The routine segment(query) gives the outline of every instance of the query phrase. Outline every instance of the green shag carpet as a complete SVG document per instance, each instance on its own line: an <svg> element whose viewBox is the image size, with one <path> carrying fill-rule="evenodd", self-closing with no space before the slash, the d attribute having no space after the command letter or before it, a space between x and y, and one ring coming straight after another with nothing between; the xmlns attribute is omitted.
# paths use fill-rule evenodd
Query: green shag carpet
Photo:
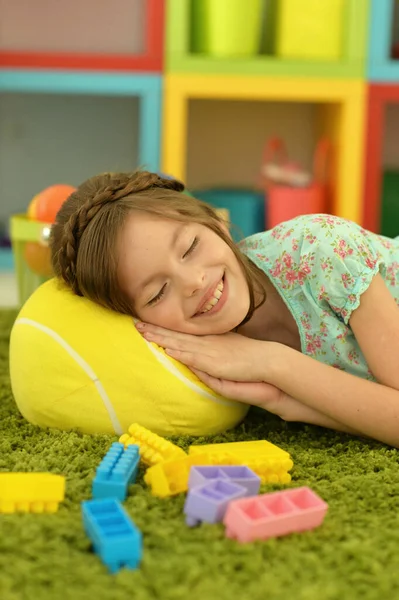
<svg viewBox="0 0 399 600"><path fill-rule="evenodd" d="M0 311L0 471L48 471L65 475L67 480L66 498L55 515L0 515L0 600L79 600L83 599L142 600L234 600L287 600L395 600L399 598L399 481L398 452L378 443L363 441L318 428L284 423L277 419L253 413L237 430L212 438L200 438L202 443L260 439L267 439L290 452L294 461L292 486L309 485L329 503L329 511L323 525L314 531L247 545L241 545L225 538L222 525L206 525L193 529L186 527L182 514L184 495L163 500L152 497L140 474L124 505L144 535L144 556L138 571L121 570L117 575L110 575L92 550L82 528L80 502L90 497L91 483L95 469L114 438L102 435L94 437L56 431L43 431L27 423L18 413L12 399L8 369L8 340L15 312ZM195 440L187 438L172 440L186 447ZM263 492L272 490L272 486L264 486Z"/></svg>

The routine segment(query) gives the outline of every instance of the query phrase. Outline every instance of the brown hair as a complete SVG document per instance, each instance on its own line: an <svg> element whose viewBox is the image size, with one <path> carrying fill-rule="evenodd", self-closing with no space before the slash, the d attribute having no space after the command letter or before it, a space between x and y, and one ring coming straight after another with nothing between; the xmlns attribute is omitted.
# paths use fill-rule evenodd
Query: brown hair
<svg viewBox="0 0 399 600"><path fill-rule="evenodd" d="M133 308L129 300L119 287L116 241L128 214L133 210L137 210L183 222L195 222L210 228L232 249L244 272L250 290L250 308L245 320L249 320L255 310L265 301L266 293L262 280L261 271L237 247L223 228L223 222L211 206L184 193L184 184L174 179L164 178L155 173L139 171L132 173L107 173L96 176L83 183L65 202L58 213L51 232L50 242L52 265L55 275L63 280L77 295L84 296L101 305L121 313L133 315ZM261 297L256 304L255 292Z"/></svg>

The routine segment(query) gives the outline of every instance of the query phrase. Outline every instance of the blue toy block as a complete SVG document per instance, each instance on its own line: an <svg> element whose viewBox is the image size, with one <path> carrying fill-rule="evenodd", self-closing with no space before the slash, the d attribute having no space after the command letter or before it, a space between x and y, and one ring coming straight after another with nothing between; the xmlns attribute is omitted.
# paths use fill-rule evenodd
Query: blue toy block
<svg viewBox="0 0 399 600"><path fill-rule="evenodd" d="M140 458L138 445L131 445L124 449L124 445L120 443L113 443L111 447L97 468L95 477L92 484L92 494L94 499L115 498L121 501L125 500L128 492L128 486L136 480Z"/></svg>
<svg viewBox="0 0 399 600"><path fill-rule="evenodd" d="M142 535L122 506L116 499L109 500L90 500L82 502L82 510L83 524L86 534L92 542L94 550L111 573L115 573L123 567L136 570L142 558Z"/></svg>
<svg viewBox="0 0 399 600"><path fill-rule="evenodd" d="M265 205L265 195L266 194L248 189L214 188L216 189L198 189L193 191L193 196L206 202L218 209L227 209L229 212L230 222L232 226L231 232L233 239L237 242L244 238L259 232L264 231L266 222Z"/></svg>
<svg viewBox="0 0 399 600"><path fill-rule="evenodd" d="M188 484L188 489L193 489L215 479L223 479L244 487L246 491L247 496L257 495L259 492L261 481L260 477L251 469L247 466L227 465L221 466L199 465L191 467Z"/></svg>
<svg viewBox="0 0 399 600"><path fill-rule="evenodd" d="M216 479L202 486L189 490L184 507L184 513L186 516L186 524L189 526L195 526L202 522L215 523L222 521L230 501L245 497L247 494L244 487L223 479Z"/></svg>

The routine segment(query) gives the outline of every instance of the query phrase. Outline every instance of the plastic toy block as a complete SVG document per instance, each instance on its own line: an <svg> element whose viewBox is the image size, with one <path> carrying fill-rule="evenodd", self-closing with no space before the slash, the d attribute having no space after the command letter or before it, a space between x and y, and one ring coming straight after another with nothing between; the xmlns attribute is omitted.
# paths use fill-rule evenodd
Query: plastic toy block
<svg viewBox="0 0 399 600"><path fill-rule="evenodd" d="M130 426L128 430L129 434L123 434L118 441L126 446L133 444L138 445L140 449L140 455L144 464L151 466L164 461L187 456L183 449L170 442L136 423Z"/></svg>
<svg viewBox="0 0 399 600"><path fill-rule="evenodd" d="M59 502L63 501L65 494L65 476L46 473L0 473L0 513L13 513L17 512L38 513L55 513L58 509Z"/></svg>
<svg viewBox="0 0 399 600"><path fill-rule="evenodd" d="M121 501L126 499L129 484L134 483L137 476L138 468L140 460L139 453L139 447L136 445L129 445L125 451L123 443L113 443L111 447L97 468L95 477L92 484L92 494L94 499L115 498Z"/></svg>
<svg viewBox="0 0 399 600"><path fill-rule="evenodd" d="M189 451L189 455L194 455L200 452L209 454L212 465L245 465L254 471L260 478L262 483L288 483L292 480L289 472L293 466L293 462L290 457L289 453L269 442L265 440L258 440L260 441L239 442L205 445L198 446L194 445L190 446Z"/></svg>
<svg viewBox="0 0 399 600"><path fill-rule="evenodd" d="M94 550L112 574L122 568L137 569L142 557L142 535L120 503L114 499L104 499L102 500L90 500L82 502L82 511L83 523L86 534L92 542Z"/></svg>
<svg viewBox="0 0 399 600"><path fill-rule="evenodd" d="M246 466L225 465L227 466L193 466L190 470L188 485L189 490L199 487L212 480L219 479L231 482L241 486L246 490L246 496L258 495L261 482L260 477L252 470Z"/></svg>
<svg viewBox="0 0 399 600"><path fill-rule="evenodd" d="M184 492L188 490L188 481L190 472L190 468L194 465L210 465L209 456L205 454L198 454L194 456L185 456L185 458L159 463L149 468L144 475L144 479L147 484L151 486L152 495L160 497L166 497Z"/></svg>
<svg viewBox="0 0 399 600"><path fill-rule="evenodd" d="M257 539L265 539L313 529L321 525L329 506L317 494L307 487L302 487L238 500L230 503L225 514L224 521L226 528L226 536L244 543L253 541Z"/></svg>
<svg viewBox="0 0 399 600"><path fill-rule="evenodd" d="M184 508L184 513L186 516L186 524L189 526L195 526L202 522L215 523L222 521L230 502L246 496L247 490L242 486L223 479L217 479L190 490L187 496Z"/></svg>

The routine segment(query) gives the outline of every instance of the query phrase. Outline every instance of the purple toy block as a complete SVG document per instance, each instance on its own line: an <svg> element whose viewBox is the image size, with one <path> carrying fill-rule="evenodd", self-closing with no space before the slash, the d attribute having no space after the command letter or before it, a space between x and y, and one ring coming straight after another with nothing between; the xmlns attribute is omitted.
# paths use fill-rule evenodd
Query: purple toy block
<svg viewBox="0 0 399 600"><path fill-rule="evenodd" d="M204 484L208 481L218 479L223 479L242 486L246 489L246 496L258 495L261 482L260 478L253 470L246 466L227 465L225 466L213 466L205 465L203 466L195 466L191 467L188 485L188 489L193 489L198 486Z"/></svg>
<svg viewBox="0 0 399 600"><path fill-rule="evenodd" d="M215 479L203 485L192 489L188 492L184 508L184 513L186 516L186 524L189 526L195 526L202 522L215 523L222 521L229 503L233 500L243 498L246 494L246 489L242 486L223 479Z"/></svg>
<svg viewBox="0 0 399 600"><path fill-rule="evenodd" d="M238 500L230 503L224 517L224 523L226 527L226 536L244 543L253 541L257 539L266 539L308 530L318 527L323 521L329 505L307 486Z"/></svg>

